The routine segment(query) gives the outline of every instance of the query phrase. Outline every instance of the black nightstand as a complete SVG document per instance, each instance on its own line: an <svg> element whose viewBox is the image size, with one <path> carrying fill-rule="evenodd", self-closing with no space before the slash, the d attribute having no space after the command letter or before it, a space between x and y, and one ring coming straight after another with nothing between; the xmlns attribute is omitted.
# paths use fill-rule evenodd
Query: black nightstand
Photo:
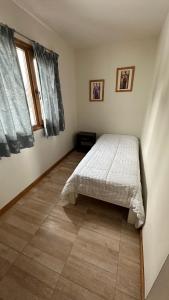
<svg viewBox="0 0 169 300"><path fill-rule="evenodd" d="M90 132L79 132L76 137L76 150L80 152L84 152L87 153L95 143L96 141L96 133Z"/></svg>

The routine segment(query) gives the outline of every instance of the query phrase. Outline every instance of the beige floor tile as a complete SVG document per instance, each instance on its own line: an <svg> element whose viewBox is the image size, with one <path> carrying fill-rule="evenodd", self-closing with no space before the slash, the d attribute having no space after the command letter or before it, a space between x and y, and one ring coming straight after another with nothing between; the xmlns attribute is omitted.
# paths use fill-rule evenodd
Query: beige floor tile
<svg viewBox="0 0 169 300"><path fill-rule="evenodd" d="M29 300L37 300L41 299L46 300L51 298L53 291L53 290L43 283L34 277L29 275L25 272L15 266L11 266L10 270L0 282L0 295L3 300L13 300L11 299L20 300L24 299Z"/></svg>
<svg viewBox="0 0 169 300"><path fill-rule="evenodd" d="M15 261L19 254L18 252L1 243L0 244L0 281L2 278L7 272L11 266L14 261ZM1 297L1 292L0 295Z"/></svg>
<svg viewBox="0 0 169 300"><path fill-rule="evenodd" d="M57 265L59 261L60 270L64 264L72 248L73 243L63 236L62 237L57 235L56 233L44 228L41 228L38 232L33 238L29 245L34 248L38 249L42 252L46 254L51 257L54 257L53 263L56 262ZM59 266L55 265L57 266L53 266L53 269L55 269ZM24 248L24 253L26 252L27 248ZM44 256L42 256L43 258L44 260Z"/></svg>
<svg viewBox="0 0 169 300"><path fill-rule="evenodd" d="M88 208L89 208L91 207L92 209L92 204L94 199L90 197L88 197L84 195L79 194L77 198L76 205L74 206L80 207L78 208L82 210L86 210L87 213Z"/></svg>
<svg viewBox="0 0 169 300"><path fill-rule="evenodd" d="M113 278L112 277L112 273L106 271L93 265L88 263L83 260L78 259L76 256L71 255L68 259L66 264L62 272L63 277L64 277L85 288L94 293L95 293L100 296L110 300L113 299L115 290L115 282Z"/></svg>
<svg viewBox="0 0 169 300"><path fill-rule="evenodd" d="M68 178L69 178L70 174L69 175L65 173L58 169L57 170L53 170L49 176L48 174L48 178L51 178L52 176L52 182L58 185L64 185Z"/></svg>
<svg viewBox="0 0 169 300"><path fill-rule="evenodd" d="M115 299L113 300L135 300L137 299L130 296L128 296L128 295L124 293L119 291L120 290L116 290Z"/></svg>
<svg viewBox="0 0 169 300"><path fill-rule="evenodd" d="M59 274L40 264L30 258L29 258L24 255L20 255L14 263L15 266L26 273L36 278L51 288L55 289L56 283L59 277Z"/></svg>
<svg viewBox="0 0 169 300"><path fill-rule="evenodd" d="M11 234L26 241L30 241L31 237L32 239L33 234L29 233L23 229L21 228L23 227L18 228L20 227L15 227L15 223L14 225L9 224L10 222L10 220L8 224L8 220L7 222L5 222L0 225L0 229L2 229L9 233L10 234Z"/></svg>
<svg viewBox="0 0 169 300"><path fill-rule="evenodd" d="M25 220L25 216L21 213L20 213L15 210L11 216L10 217L6 219L6 223L7 223L19 229L21 229L27 233L32 234L33 234L38 230L39 226L40 225L34 224L33 224L29 218L29 221L27 217Z"/></svg>
<svg viewBox="0 0 169 300"><path fill-rule="evenodd" d="M73 161L73 158L72 161L64 160L64 162L62 162L59 164L59 168L61 166L62 168L62 166L72 169L72 173L73 171L76 167L78 165L78 161Z"/></svg>
<svg viewBox="0 0 169 300"><path fill-rule="evenodd" d="M57 193L58 189L60 189L60 184L56 182L56 181L52 173L52 172L50 173L40 181L36 187L36 188L45 192L49 190L54 193Z"/></svg>
<svg viewBox="0 0 169 300"><path fill-rule="evenodd" d="M71 175L74 168L65 166L63 165L58 165L58 169L60 173L60 171L68 175L69 177Z"/></svg>
<svg viewBox="0 0 169 300"><path fill-rule="evenodd" d="M41 224L47 216L47 214L45 213L40 212L42 211L37 211L31 208L25 207L26 206L21 206L16 208L16 212L17 216L18 216L22 218L24 218L24 220L32 224L38 225L42 225Z"/></svg>
<svg viewBox="0 0 169 300"><path fill-rule="evenodd" d="M66 181L84 155L74 151L36 185L6 213L0 217L0 300L77 300L140 300L140 262L139 258L140 242L140 233L131 225L127 224L127 210L111 204L81 195L77 199L76 205L72 205L65 201L61 200L60 194Z"/></svg>
<svg viewBox="0 0 169 300"><path fill-rule="evenodd" d="M85 220L82 226L89 229L97 232L110 238L120 239L121 229L121 220L111 217L113 218L111 218L107 216L95 213L94 209L91 209L89 208L86 215Z"/></svg>
<svg viewBox="0 0 169 300"><path fill-rule="evenodd" d="M99 216L103 216L107 217L111 219L117 219L122 220L124 213L126 209L122 207L109 203L99 200L92 198L91 197L90 210L91 210L96 214Z"/></svg>
<svg viewBox="0 0 169 300"><path fill-rule="evenodd" d="M46 189L48 191L52 191L54 196L55 201L56 200L55 202L57 202L58 197L60 194L63 187L65 183L61 184L56 184L56 182L54 178L49 178L48 181L48 183L45 183ZM46 191L43 192L46 193ZM41 188L40 189L41 191Z"/></svg>
<svg viewBox="0 0 169 300"><path fill-rule="evenodd" d="M49 176L53 176L55 179L55 175L56 177L65 178L63 179L67 180L69 176L70 176L72 172L72 168L69 168L63 165L61 166L62 165L58 166L54 169L53 169L49 175Z"/></svg>
<svg viewBox="0 0 169 300"><path fill-rule="evenodd" d="M33 198L37 200L40 200L49 204L49 205L52 204L49 197L47 197L47 195L49 196L56 197L57 195L58 190L60 190L60 185L57 185L56 182L53 181L51 177L50 182L50 188L46 186L46 182L45 183L45 187L43 183L45 179L45 181L47 181L50 179L47 177L45 177L44 180L40 181L40 183L39 183L32 188L29 192L29 193L24 196L24 197L28 195L30 199ZM52 185L52 189L51 187Z"/></svg>
<svg viewBox="0 0 169 300"><path fill-rule="evenodd" d="M14 300L12 299L19 300L23 300L21 299L28 300L45 300L44 298L38 297L37 299L37 295L33 295L30 291L19 285L14 279L8 278L5 277L0 283L0 300ZM9 287L10 285L10 289Z"/></svg>
<svg viewBox="0 0 169 300"><path fill-rule="evenodd" d="M121 239L123 241L129 242L127 241L129 241L134 243L140 247L140 230L136 229L135 228L133 225L126 223L128 222L123 220L122 222Z"/></svg>
<svg viewBox="0 0 169 300"><path fill-rule="evenodd" d="M68 208L72 208L73 210L83 214L87 212L88 209L91 202L91 198L81 195L78 195L78 197L75 205L70 204L67 200L61 200L56 204L59 206L65 207Z"/></svg>
<svg viewBox="0 0 169 300"><path fill-rule="evenodd" d="M11 265L11 263L7 260L1 257L0 258L0 281L2 279L7 272Z"/></svg>
<svg viewBox="0 0 169 300"><path fill-rule="evenodd" d="M59 205L56 205L51 211L49 215L53 216L54 218L58 218L68 222L70 222L78 225L79 224L84 220L85 215L85 211L83 212L76 208L76 204L75 206L71 205L67 205L63 206Z"/></svg>
<svg viewBox="0 0 169 300"><path fill-rule="evenodd" d="M78 232L80 228L78 224L74 224L73 222L68 222L57 218L52 216L49 216L42 225L41 228L43 228L47 230L51 233L56 235L62 238L63 236L64 238L64 239L69 241L72 242L76 239Z"/></svg>
<svg viewBox="0 0 169 300"><path fill-rule="evenodd" d="M48 203L34 195L35 196L31 196L25 195L24 198L24 202L23 200L21 204L20 205L20 201L16 203L19 205L17 206L22 206L29 209L36 211L43 214L48 214L54 206L53 202L52 204L50 204Z"/></svg>
<svg viewBox="0 0 169 300"><path fill-rule="evenodd" d="M102 300L104 299L86 289L62 277L60 277L57 284L55 291L53 295L52 300Z"/></svg>
<svg viewBox="0 0 169 300"><path fill-rule="evenodd" d="M23 251L24 255L28 256L29 257L39 263L54 271L58 273L61 273L63 269L65 263L65 259L60 258L60 254L58 258L55 256L49 254L45 252L44 252L37 248L32 246L33 245L27 245L25 249ZM45 250L48 251L48 250L49 249Z"/></svg>
<svg viewBox="0 0 169 300"><path fill-rule="evenodd" d="M128 241L130 240L126 241L122 241L121 239L120 248L120 255L124 257L129 260L130 260L139 264L140 262L140 249L139 245L138 245L135 243Z"/></svg>
<svg viewBox="0 0 169 300"><path fill-rule="evenodd" d="M36 235L34 237L30 243L32 245L38 248L43 251L45 251L50 254L56 256L58 255L59 256L64 259L70 254L70 251L72 247L73 243L71 242L64 236L57 235L55 231L53 230L54 229L50 230L46 228L40 228L40 229Z"/></svg>
<svg viewBox="0 0 169 300"><path fill-rule="evenodd" d="M65 184L63 183L61 184L56 182L56 180L52 175L48 175L48 177L44 178L38 185L34 187L33 192L34 190L34 196L40 198L42 194L42 193L49 196L56 198L56 197L60 191L62 186ZM45 198L42 198L43 201L49 200L50 198L49 199Z"/></svg>
<svg viewBox="0 0 169 300"><path fill-rule="evenodd" d="M6 220L10 218L11 215L12 217L14 210L15 212L15 207L16 203L15 205L11 207L11 208L1 215L0 216L0 225L4 223ZM19 200L18 203L20 202Z"/></svg>
<svg viewBox="0 0 169 300"><path fill-rule="evenodd" d="M58 194L55 190L55 192L53 191L49 191L51 190L47 188L43 190L43 189L35 187L35 188L32 189L32 194L33 192L34 196L39 198L39 199L44 201L50 205L56 202L57 201L57 197L60 192L62 188L63 187L58 188Z"/></svg>
<svg viewBox="0 0 169 300"><path fill-rule="evenodd" d="M0 225L0 242L3 243L8 246L11 247L16 250L19 251L23 250L23 249L26 245L29 242L19 237L8 230L5 229L7 228L2 228Z"/></svg>
<svg viewBox="0 0 169 300"><path fill-rule="evenodd" d="M0 257L6 260L11 263L13 263L16 259L19 253L11 248L10 248L7 246L1 243L0 244Z"/></svg>
<svg viewBox="0 0 169 300"><path fill-rule="evenodd" d="M118 288L121 292L125 293L130 296L140 300L140 265L131 261L130 261L124 257L120 257L119 260L118 272L117 279L117 290Z"/></svg>
<svg viewBox="0 0 169 300"><path fill-rule="evenodd" d="M119 240L114 239L112 238L111 240L105 236L99 234L93 231L91 231L81 228L78 235L71 252L72 255L78 257L78 258L90 263L112 273L112 277L115 281L116 279L118 262L119 254Z"/></svg>

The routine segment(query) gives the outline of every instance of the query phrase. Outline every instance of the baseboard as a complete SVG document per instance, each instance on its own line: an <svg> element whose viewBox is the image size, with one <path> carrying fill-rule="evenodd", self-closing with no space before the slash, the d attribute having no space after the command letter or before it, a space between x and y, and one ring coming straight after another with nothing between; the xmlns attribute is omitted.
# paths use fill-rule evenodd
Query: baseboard
<svg viewBox="0 0 169 300"><path fill-rule="evenodd" d="M22 197L27 193L40 181L53 169L64 159L72 152L73 152L74 149L73 149L68 152L61 158L48 169L43 173L34 181L21 192L16 196L8 203L2 208L0 210L0 215L2 215L4 213L10 208Z"/></svg>
<svg viewBox="0 0 169 300"><path fill-rule="evenodd" d="M144 258L143 247L143 243L142 228L140 231L140 271L141 287L141 300L145 300L145 284L144 269Z"/></svg>

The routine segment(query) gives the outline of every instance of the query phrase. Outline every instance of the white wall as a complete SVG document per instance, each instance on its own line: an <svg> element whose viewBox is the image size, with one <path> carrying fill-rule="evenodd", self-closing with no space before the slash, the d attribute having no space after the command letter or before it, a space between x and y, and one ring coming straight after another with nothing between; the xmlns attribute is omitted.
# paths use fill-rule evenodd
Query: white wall
<svg viewBox="0 0 169 300"><path fill-rule="evenodd" d="M98 133L114 133L133 134L140 137L144 118L152 80L156 50L156 40L144 40L142 41L135 41L116 43L109 45L86 50L86 49L77 51L77 79L78 123L78 129L85 130L94 131ZM116 75L116 68L121 67L130 66L135 65L136 67L133 92L126 92L116 93L115 91ZM105 93L104 102L89 102L89 80L93 79L105 79Z"/></svg>
<svg viewBox="0 0 169 300"><path fill-rule="evenodd" d="M76 125L77 118L76 105L75 64L74 52L72 48L67 45L55 32L44 26L34 18L29 15L19 8L10 0L0 0L0 21L28 36L32 39L51 49L55 50L60 56L59 60L61 85L65 112L66 130L57 137L48 138L48 139L42 136L42 130L35 132L35 146L32 148L23 150L19 155L14 155L10 158L3 158L0 162L0 209L6 204L39 176L73 147L73 136L76 131Z"/></svg>
<svg viewBox="0 0 169 300"><path fill-rule="evenodd" d="M142 150L147 188L147 212L146 223L143 230L143 239L145 268L145 273L146 295L147 295L151 288L169 252L169 15L168 17L162 31L159 44L153 89L152 96L149 103L142 139Z"/></svg>

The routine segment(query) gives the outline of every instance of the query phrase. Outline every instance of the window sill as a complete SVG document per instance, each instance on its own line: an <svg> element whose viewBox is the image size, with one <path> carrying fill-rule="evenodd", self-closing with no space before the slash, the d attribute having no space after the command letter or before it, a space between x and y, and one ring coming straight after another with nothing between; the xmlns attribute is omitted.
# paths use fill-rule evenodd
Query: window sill
<svg viewBox="0 0 169 300"><path fill-rule="evenodd" d="M44 126L42 125L38 126L40 125L36 125L34 126L33 127L33 131L36 131L44 128Z"/></svg>

